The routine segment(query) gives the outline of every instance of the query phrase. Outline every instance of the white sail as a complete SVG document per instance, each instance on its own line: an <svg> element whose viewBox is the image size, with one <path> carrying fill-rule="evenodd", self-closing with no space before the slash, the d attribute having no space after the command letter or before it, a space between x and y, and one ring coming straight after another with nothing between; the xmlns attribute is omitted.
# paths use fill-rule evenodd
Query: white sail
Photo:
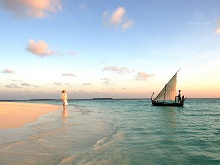
<svg viewBox="0 0 220 165"><path fill-rule="evenodd" d="M155 101L163 102L168 101L175 101L176 89L177 77L177 73L176 73L165 86L154 100Z"/></svg>

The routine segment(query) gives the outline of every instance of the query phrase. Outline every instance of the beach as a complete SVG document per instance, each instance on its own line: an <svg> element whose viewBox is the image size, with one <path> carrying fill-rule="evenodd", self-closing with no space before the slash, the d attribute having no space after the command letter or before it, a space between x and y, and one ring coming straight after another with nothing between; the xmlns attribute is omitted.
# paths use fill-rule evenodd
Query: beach
<svg viewBox="0 0 220 165"><path fill-rule="evenodd" d="M1 121L0 125L0 129L7 128L16 128L21 127L26 124L29 123L31 123L37 120L37 118L43 115L53 111L61 109L62 107L57 105L43 104L32 103L14 102L0 102L0 121Z"/></svg>
<svg viewBox="0 0 220 165"><path fill-rule="evenodd" d="M46 105L47 101L43 102L29 103L15 102L17 103L9 102L7 103L3 102L0 104L1 108L1 119L4 119L4 124L0 130L0 164L9 165L27 164L25 165L34 164L72 164L72 162L84 161L81 157L96 145L98 147L102 140L106 136L110 134L114 131L114 126L103 115L95 114L91 110L84 106L80 106L70 103L64 111L60 99L54 102ZM13 121L13 124L9 123Z"/></svg>

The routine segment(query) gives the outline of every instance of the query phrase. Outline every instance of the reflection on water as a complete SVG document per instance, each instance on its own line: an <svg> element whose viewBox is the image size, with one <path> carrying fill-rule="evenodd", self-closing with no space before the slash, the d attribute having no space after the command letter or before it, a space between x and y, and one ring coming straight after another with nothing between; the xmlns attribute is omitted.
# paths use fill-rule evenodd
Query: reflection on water
<svg viewBox="0 0 220 165"><path fill-rule="evenodd" d="M64 123L65 123L68 116L68 112L67 109L63 109L62 114L62 119Z"/></svg>

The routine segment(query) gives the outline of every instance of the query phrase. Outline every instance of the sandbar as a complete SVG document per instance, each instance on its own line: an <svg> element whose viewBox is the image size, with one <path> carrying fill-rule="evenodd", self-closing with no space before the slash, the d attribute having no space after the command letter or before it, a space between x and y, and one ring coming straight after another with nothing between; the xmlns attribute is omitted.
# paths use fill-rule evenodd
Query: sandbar
<svg viewBox="0 0 220 165"><path fill-rule="evenodd" d="M16 128L21 127L28 123L31 123L37 121L37 118L43 115L53 111L62 109L61 106L57 105L45 104L32 103L14 102L0 102L0 129L9 128Z"/></svg>

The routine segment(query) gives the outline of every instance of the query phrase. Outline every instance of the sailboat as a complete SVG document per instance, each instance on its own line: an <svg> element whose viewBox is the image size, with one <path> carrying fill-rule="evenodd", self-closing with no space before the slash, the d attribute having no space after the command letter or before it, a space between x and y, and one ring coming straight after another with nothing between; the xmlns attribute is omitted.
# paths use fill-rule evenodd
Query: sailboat
<svg viewBox="0 0 220 165"><path fill-rule="evenodd" d="M183 95L181 98L180 91L179 89L179 94L180 95L176 96L176 90L177 78L177 74L180 69L179 69L164 87L157 96L157 97L153 99L153 97L154 91L151 97L151 99L152 105L159 106L180 106L182 107L186 98L185 99Z"/></svg>

